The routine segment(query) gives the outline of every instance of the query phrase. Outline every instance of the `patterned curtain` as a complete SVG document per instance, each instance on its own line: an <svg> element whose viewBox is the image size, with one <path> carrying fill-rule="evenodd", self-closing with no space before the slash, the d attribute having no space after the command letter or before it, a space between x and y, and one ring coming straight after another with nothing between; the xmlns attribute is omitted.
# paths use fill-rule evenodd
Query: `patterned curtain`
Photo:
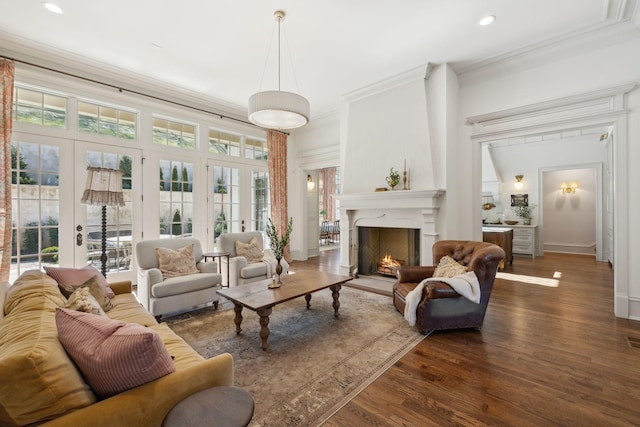
<svg viewBox="0 0 640 427"><path fill-rule="evenodd" d="M13 61L11 61L0 58L0 110L1 114L0 123L0 164L4 165L0 173L0 281L8 281L10 273L11 243L11 226L12 222L11 213L11 146L12 124L12 111L14 84L14 77L15 67Z"/></svg>
<svg viewBox="0 0 640 427"><path fill-rule="evenodd" d="M285 232L288 224L287 194L287 134L273 130L269 130L267 135L268 157L270 188L271 210L271 219L280 237ZM283 253L285 259L289 262L291 261L290 250L290 245L287 245Z"/></svg>
<svg viewBox="0 0 640 427"><path fill-rule="evenodd" d="M324 193L325 207L324 207L327 212L327 219L332 222L334 222L336 218L335 211L335 200L333 196L336 192L336 167L332 168L327 168L322 170L324 174Z"/></svg>

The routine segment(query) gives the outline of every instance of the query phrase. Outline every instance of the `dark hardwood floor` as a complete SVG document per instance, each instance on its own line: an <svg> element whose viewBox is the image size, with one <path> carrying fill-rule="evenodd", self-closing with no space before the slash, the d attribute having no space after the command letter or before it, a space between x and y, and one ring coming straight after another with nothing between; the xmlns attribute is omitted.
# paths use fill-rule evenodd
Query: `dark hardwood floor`
<svg viewBox="0 0 640 427"><path fill-rule="evenodd" d="M640 322L616 318L613 313L613 271L607 263L599 263L589 256L546 254L538 258L517 257L496 281L482 331L472 330L434 333L425 339L327 421L323 426L484 426L623 426L640 425ZM335 250L324 252L306 262L292 262L291 268L338 272L339 252Z"/></svg>

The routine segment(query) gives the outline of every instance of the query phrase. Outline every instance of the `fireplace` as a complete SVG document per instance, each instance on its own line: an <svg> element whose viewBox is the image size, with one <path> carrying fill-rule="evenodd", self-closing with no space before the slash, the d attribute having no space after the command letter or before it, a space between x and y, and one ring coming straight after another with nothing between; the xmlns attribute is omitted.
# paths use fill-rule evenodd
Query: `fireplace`
<svg viewBox="0 0 640 427"><path fill-rule="evenodd" d="M372 267L377 275L379 267L384 271L387 267L389 275L395 275L394 266L378 265L386 255L401 261L408 265L432 265L432 244L439 239L437 214L440 207L441 199L444 194L444 190L404 190L367 193L352 193L337 195L340 205L340 245L341 251L340 270L341 274L371 274ZM380 236L361 236L360 228L378 228L390 230L382 233L404 233L403 249L395 253L395 245L385 253L385 242L381 248L382 254L376 254L375 261L367 257L361 257L361 246L368 246L370 251ZM387 236L383 235L383 240L387 241Z"/></svg>
<svg viewBox="0 0 640 427"><path fill-rule="evenodd" d="M398 267L420 265L420 230L409 228L371 227L358 227L358 273L362 275L378 275L395 277Z"/></svg>

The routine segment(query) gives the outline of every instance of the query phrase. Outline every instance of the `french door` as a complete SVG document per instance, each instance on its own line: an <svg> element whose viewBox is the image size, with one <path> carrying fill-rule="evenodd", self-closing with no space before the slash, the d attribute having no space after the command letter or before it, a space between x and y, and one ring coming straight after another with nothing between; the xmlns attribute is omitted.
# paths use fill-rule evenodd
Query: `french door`
<svg viewBox="0 0 640 427"><path fill-rule="evenodd" d="M264 231L270 210L268 166L247 165L238 163L209 160L207 164L208 196L208 215L209 223L207 229L209 247L214 247L219 235L230 232L257 231Z"/></svg>
<svg viewBox="0 0 640 427"><path fill-rule="evenodd" d="M46 136L14 132L11 152L12 194L12 249L10 281L14 281L22 272L31 269L40 269L44 266L80 267L94 263L99 270L100 245L96 245L96 240L100 240L101 208L80 204L85 184L87 165L126 168L124 187L126 206L121 208L108 208L108 248L110 257L108 261L109 280L133 280L132 263L134 255L118 248L129 250L135 242L135 234L140 220L133 212L132 201L136 199L141 178L139 169L140 151Z"/></svg>
<svg viewBox="0 0 640 427"><path fill-rule="evenodd" d="M75 169L74 177L75 185L74 200L75 204L74 239L74 263L76 267L90 264L101 270L103 261L102 248L104 242L106 257L106 271L110 281L129 280L135 283L135 254L133 249L141 233L141 214L142 210L141 191L142 174L141 167L141 151L133 149L79 141L75 141ZM86 184L86 170L88 166L123 170L122 186L125 206L106 206L104 218L102 206L84 205L80 203ZM103 238L102 221L106 221L106 232Z"/></svg>

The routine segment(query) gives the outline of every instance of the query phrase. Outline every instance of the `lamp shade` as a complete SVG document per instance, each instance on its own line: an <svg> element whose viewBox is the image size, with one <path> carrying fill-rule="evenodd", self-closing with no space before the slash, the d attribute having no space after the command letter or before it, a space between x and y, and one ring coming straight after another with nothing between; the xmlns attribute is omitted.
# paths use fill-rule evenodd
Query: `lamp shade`
<svg viewBox="0 0 640 427"><path fill-rule="evenodd" d="M310 105L307 99L295 93L283 91L264 91L253 94L249 99L248 108L249 113L248 116L250 121L259 126L270 129L293 129L303 126L308 123L310 112Z"/></svg>
<svg viewBox="0 0 640 427"><path fill-rule="evenodd" d="M125 206L122 187L123 172L121 170L96 167L87 167L87 180L81 203L87 205L116 206Z"/></svg>

